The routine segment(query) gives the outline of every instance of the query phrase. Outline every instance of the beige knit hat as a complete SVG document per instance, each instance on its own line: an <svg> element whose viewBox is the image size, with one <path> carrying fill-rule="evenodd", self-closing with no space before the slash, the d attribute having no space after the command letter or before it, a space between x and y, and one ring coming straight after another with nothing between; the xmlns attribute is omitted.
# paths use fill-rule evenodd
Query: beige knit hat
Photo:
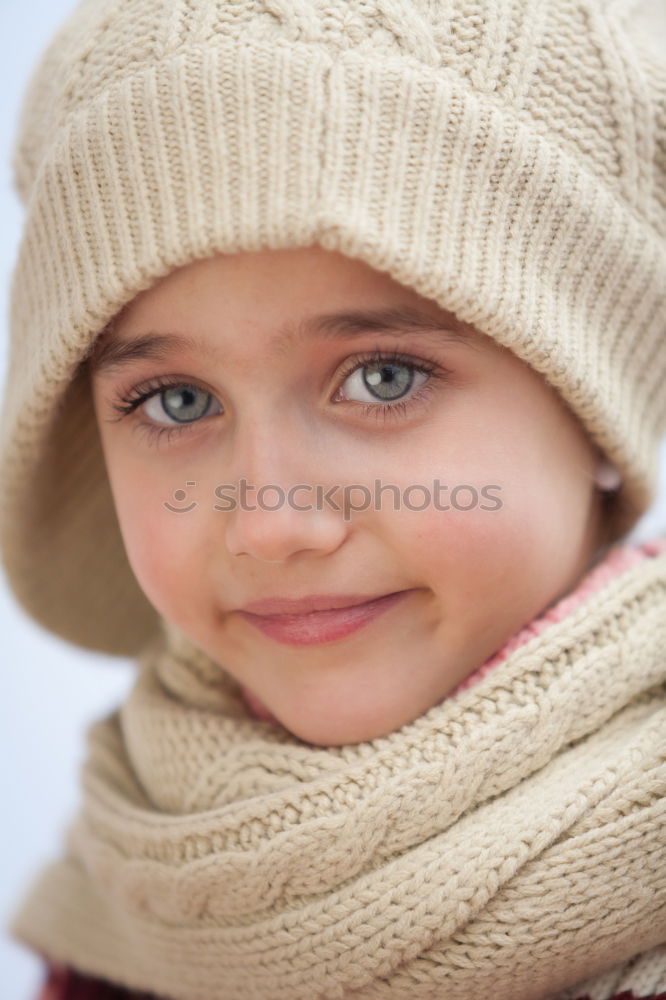
<svg viewBox="0 0 666 1000"><path fill-rule="evenodd" d="M214 0L82 0L42 55L24 98L13 167L27 217L11 287L11 343L0 444L0 544L10 584L20 602L44 627L87 648L133 655L152 634L157 618L130 570L116 520L83 360L97 335L124 304L174 268L213 254L318 245L366 262L455 313L516 353L551 383L623 476L612 527L617 538L630 529L655 495L658 441L666 428L666 62L656 36L664 0Z"/></svg>

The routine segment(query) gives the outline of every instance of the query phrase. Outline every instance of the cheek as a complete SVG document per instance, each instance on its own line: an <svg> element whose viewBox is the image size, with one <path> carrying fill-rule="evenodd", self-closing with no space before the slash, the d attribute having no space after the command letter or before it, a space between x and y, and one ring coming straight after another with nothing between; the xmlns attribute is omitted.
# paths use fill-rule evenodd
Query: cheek
<svg viewBox="0 0 666 1000"><path fill-rule="evenodd" d="M178 487L163 476L155 476L138 464L126 462L110 462L110 481L122 536L130 565L144 593L160 613L169 618L175 618L171 610L182 605L185 594L192 598L194 584L202 577L201 568L196 565L196 553L201 551L200 534L201 504L189 509L194 499L192 494L183 502L173 497Z"/></svg>
<svg viewBox="0 0 666 1000"><path fill-rule="evenodd" d="M385 523L410 579L424 581L438 597L437 605L448 630L464 635L509 632L539 611L549 600L560 581L553 578L553 566L560 564L568 571L568 554L558 531L564 520L558 497L541 470L528 460L534 457L529 449L504 445L498 437L489 444L487 436L462 449L456 444L456 456L445 455L436 462L421 461L411 482L430 486L431 502L423 509L384 513ZM411 491L414 508L422 504L427 496L422 488ZM432 484L435 478L440 479L441 489L438 493Z"/></svg>
<svg viewBox="0 0 666 1000"><path fill-rule="evenodd" d="M496 501L488 502L478 493L478 502L467 510L455 509L440 512L430 508L420 513L403 514L396 526L401 545L418 566L424 567L434 589L445 590L461 607L464 602L480 602L482 594L495 592L509 581L529 558L530 546L522 529L520 520L504 508L495 509ZM466 490L458 495L468 505L473 494ZM482 505L493 509L482 509Z"/></svg>

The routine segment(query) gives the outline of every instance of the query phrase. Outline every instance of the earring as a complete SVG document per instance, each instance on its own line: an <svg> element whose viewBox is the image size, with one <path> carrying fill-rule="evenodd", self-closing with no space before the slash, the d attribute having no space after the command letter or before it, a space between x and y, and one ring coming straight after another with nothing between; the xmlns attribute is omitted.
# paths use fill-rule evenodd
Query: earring
<svg viewBox="0 0 666 1000"><path fill-rule="evenodd" d="M605 459L600 462L594 480L598 488L605 492L615 491L619 486L621 482L621 478L618 468L611 462Z"/></svg>

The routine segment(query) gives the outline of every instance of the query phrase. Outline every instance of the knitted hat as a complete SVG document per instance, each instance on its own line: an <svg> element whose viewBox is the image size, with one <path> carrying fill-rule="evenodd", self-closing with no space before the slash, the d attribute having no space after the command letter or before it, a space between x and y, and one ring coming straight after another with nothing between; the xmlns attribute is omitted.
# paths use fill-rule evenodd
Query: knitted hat
<svg viewBox="0 0 666 1000"><path fill-rule="evenodd" d="M655 496L658 442L666 427L666 65L655 35L663 0L247 0L82 0L43 53L25 94L14 159L15 185L27 213L11 288L11 343L0 444L0 547L10 583L19 601L44 627L84 647L131 656L152 636L158 616L136 583L124 550L105 470L84 359L99 332L128 301L173 269L208 255L318 245L367 263L456 314L514 352L550 382L623 477L613 525L617 538L630 529Z"/></svg>

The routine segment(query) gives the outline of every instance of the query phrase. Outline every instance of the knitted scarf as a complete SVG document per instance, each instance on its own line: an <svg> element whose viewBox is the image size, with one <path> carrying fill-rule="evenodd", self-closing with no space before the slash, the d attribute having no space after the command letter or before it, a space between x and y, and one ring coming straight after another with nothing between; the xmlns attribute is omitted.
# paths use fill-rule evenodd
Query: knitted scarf
<svg viewBox="0 0 666 1000"><path fill-rule="evenodd" d="M170 624L143 653L133 688L122 705L88 729L82 808L68 829L66 853L43 871L12 921L13 936L56 960L127 986L180 1000L465 1000L478 997L519 1000L576 995L574 984L607 983L610 996L628 968L652 969L649 993L666 986L666 602L666 538L642 546L615 546L583 579L577 589L528 625L451 695L397 732L359 744L318 748L247 712L238 684Z"/></svg>

